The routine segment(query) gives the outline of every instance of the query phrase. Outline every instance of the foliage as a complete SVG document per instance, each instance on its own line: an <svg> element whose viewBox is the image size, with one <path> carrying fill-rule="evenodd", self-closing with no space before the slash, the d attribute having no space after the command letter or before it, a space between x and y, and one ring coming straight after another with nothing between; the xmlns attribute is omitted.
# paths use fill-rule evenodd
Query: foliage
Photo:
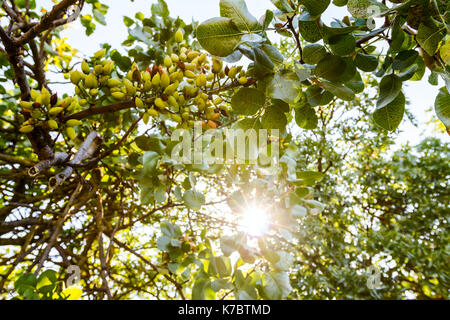
<svg viewBox="0 0 450 320"><path fill-rule="evenodd" d="M0 104L0 252L0 294L6 294L14 287L18 299L57 299L78 298L79 291L61 286L71 264L80 267L84 298L98 299L127 299L132 298L187 299L402 298L411 295L422 298L447 298L448 281L446 270L449 225L445 217L446 156L448 148L437 140L428 140L415 151L407 148L387 159L391 138L384 130L395 131L403 120L407 102L402 90L405 81L421 81L427 66L432 72L431 83L441 76L446 83L435 100L436 115L448 127L449 64L448 53L448 15L445 1L404 1L396 6L374 1L333 1L337 5L346 5L353 16L325 25L320 18L332 1L271 1L277 7L258 19L251 14L243 0L220 0L220 17L190 24L170 17L166 2L159 0L152 5L150 14L138 12L134 18L123 17L129 34L121 49L104 43L92 57L83 57L59 35L65 25L79 18L87 36L95 32L96 24L106 24L107 5L98 0L61 0L48 10L40 10L34 1L1 1L1 15L10 23L0 28L1 99ZM234 152L229 160L218 153L236 141L227 135L229 129L278 129L267 138L268 153L258 153L254 163ZM186 129L194 145L192 154L214 150L215 162L175 162L172 156L178 145L176 129ZM247 213L261 208L271 214L264 234L254 235L241 224ZM364 286L366 268L376 263L386 270L382 288L377 291ZM66 92L53 92L50 70L65 76ZM371 29L373 11L386 19L382 28ZM278 149L280 161L274 171L265 163ZM196 123L214 138L196 140ZM284 37L279 46L268 40L269 31ZM383 55L376 44L385 40L390 48ZM239 136L248 148L252 148L250 136ZM252 61L247 67L239 63L243 55ZM252 224L264 219L260 213ZM216 146L222 136L226 143ZM334 117L339 111L344 119Z"/></svg>

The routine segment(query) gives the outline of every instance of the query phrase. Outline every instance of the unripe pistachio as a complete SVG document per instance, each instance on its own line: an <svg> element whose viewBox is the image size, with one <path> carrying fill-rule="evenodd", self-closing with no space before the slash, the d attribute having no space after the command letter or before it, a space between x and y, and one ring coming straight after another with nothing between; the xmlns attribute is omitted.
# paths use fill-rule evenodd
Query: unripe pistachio
<svg viewBox="0 0 450 320"><path fill-rule="evenodd" d="M96 75L99 75L103 73L103 66L101 65L97 65L94 67L94 71Z"/></svg>
<svg viewBox="0 0 450 320"><path fill-rule="evenodd" d="M178 123L182 123L182 119L179 115L175 114L171 114L170 117L171 119Z"/></svg>
<svg viewBox="0 0 450 320"><path fill-rule="evenodd" d="M115 99L120 101L124 99L125 95L124 93L120 92L114 92L112 93L111 94L114 99Z"/></svg>
<svg viewBox="0 0 450 320"><path fill-rule="evenodd" d="M241 85L245 85L248 81L248 79L244 76L245 77L241 77L239 80L239 82Z"/></svg>
<svg viewBox="0 0 450 320"><path fill-rule="evenodd" d="M31 112L31 115L34 120L35 119L40 119L42 116L41 112L39 111L41 110L35 109Z"/></svg>
<svg viewBox="0 0 450 320"><path fill-rule="evenodd" d="M148 124L150 117L151 116L147 113L144 114L142 119L143 119L144 124Z"/></svg>
<svg viewBox="0 0 450 320"><path fill-rule="evenodd" d="M176 73L177 69L178 68L174 65L173 65L169 67L168 72L171 74Z"/></svg>
<svg viewBox="0 0 450 320"><path fill-rule="evenodd" d="M175 97L171 95L171 97L170 95L168 99L167 103L168 102L170 106L177 107L178 107L178 104Z"/></svg>
<svg viewBox="0 0 450 320"><path fill-rule="evenodd" d="M216 129L217 127L217 123L214 121L209 120L208 122L208 126L212 129Z"/></svg>
<svg viewBox="0 0 450 320"><path fill-rule="evenodd" d="M212 113L211 120L216 120L220 117L220 113L214 113L213 115Z"/></svg>
<svg viewBox="0 0 450 320"><path fill-rule="evenodd" d="M196 84L198 87L202 87L206 85L207 81L206 76L203 74L201 74L197 76L196 80Z"/></svg>
<svg viewBox="0 0 450 320"><path fill-rule="evenodd" d="M161 77L159 73L157 73L153 76L152 80L152 84L155 86L159 86L160 84Z"/></svg>
<svg viewBox="0 0 450 320"><path fill-rule="evenodd" d="M19 104L24 110L32 110L33 104L33 102L25 101L20 101Z"/></svg>
<svg viewBox="0 0 450 320"><path fill-rule="evenodd" d="M144 83L148 81L151 81L151 76L150 72L146 71L144 73L143 71L142 79Z"/></svg>
<svg viewBox="0 0 450 320"><path fill-rule="evenodd" d="M185 70L189 70L194 71L197 67L197 65L193 63L187 63L183 64L185 65Z"/></svg>
<svg viewBox="0 0 450 320"><path fill-rule="evenodd" d="M41 94L37 91L33 89L31 89L30 94L31 97L33 101L37 101L36 100L40 95Z"/></svg>
<svg viewBox="0 0 450 320"><path fill-rule="evenodd" d="M29 133L33 131L34 130L34 126L30 125L26 125L22 126L19 130L20 132L25 133Z"/></svg>
<svg viewBox="0 0 450 320"><path fill-rule="evenodd" d="M188 78L193 79L197 77L197 76L193 71L187 70L184 73L184 75Z"/></svg>
<svg viewBox="0 0 450 320"><path fill-rule="evenodd" d="M67 121L66 124L67 127L72 127L77 126L82 124L83 123L79 120L75 119L71 119Z"/></svg>
<svg viewBox="0 0 450 320"><path fill-rule="evenodd" d="M159 116L158 110L157 112L155 109L148 109L147 112L150 116L157 117Z"/></svg>
<svg viewBox="0 0 450 320"><path fill-rule="evenodd" d="M179 95L178 100L178 101L180 105L184 105L185 103L185 99L184 95Z"/></svg>
<svg viewBox="0 0 450 320"><path fill-rule="evenodd" d="M136 89L131 81L127 80L129 79L123 79L124 85L128 94L128 95L132 96L136 94Z"/></svg>
<svg viewBox="0 0 450 320"><path fill-rule="evenodd" d="M136 97L135 99L135 103L136 107L140 109L143 108L144 108L144 104L142 100L140 98Z"/></svg>
<svg viewBox="0 0 450 320"><path fill-rule="evenodd" d="M98 51L94 54L94 56L96 59L100 59L104 57L106 53L106 49L102 49Z"/></svg>
<svg viewBox="0 0 450 320"><path fill-rule="evenodd" d="M207 81L211 82L212 81L214 80L214 74L212 73L208 73L207 76Z"/></svg>
<svg viewBox="0 0 450 320"><path fill-rule="evenodd" d="M237 74L239 69L237 67L233 67L229 70L228 75L228 77L232 79L234 79L235 78Z"/></svg>
<svg viewBox="0 0 450 320"><path fill-rule="evenodd" d="M176 54L171 54L171 59L173 63L177 63L179 60L179 56Z"/></svg>
<svg viewBox="0 0 450 320"><path fill-rule="evenodd" d="M192 60L199 56L200 54L200 53L196 51L192 51L187 54L187 58L190 60Z"/></svg>
<svg viewBox="0 0 450 320"><path fill-rule="evenodd" d="M179 83L177 80L176 82L170 85L164 90L164 94L170 95L176 91L179 85Z"/></svg>
<svg viewBox="0 0 450 320"><path fill-rule="evenodd" d="M180 57L180 61L186 61L187 59L187 55L185 53L181 53L179 57Z"/></svg>
<svg viewBox="0 0 450 320"><path fill-rule="evenodd" d="M61 107L54 107L52 108L48 111L49 115L53 116L57 115L63 111L64 109Z"/></svg>
<svg viewBox="0 0 450 320"><path fill-rule="evenodd" d="M91 96L96 96L99 92L100 91L96 88L94 88L89 91Z"/></svg>
<svg viewBox="0 0 450 320"><path fill-rule="evenodd" d="M70 72L70 78L71 82L75 85L79 85L78 84L82 79L84 79L84 75L82 73L77 70Z"/></svg>
<svg viewBox="0 0 450 320"><path fill-rule="evenodd" d="M164 109L166 106L165 102L160 98L156 98L154 103L155 105L156 106L161 109Z"/></svg>
<svg viewBox="0 0 450 320"><path fill-rule="evenodd" d="M58 129L58 124L55 120L51 119L47 121L47 124L50 129L54 130Z"/></svg>
<svg viewBox="0 0 450 320"><path fill-rule="evenodd" d="M84 106L88 104L86 103L88 103L86 99L80 99L78 102L78 103L80 106Z"/></svg>
<svg viewBox="0 0 450 320"><path fill-rule="evenodd" d="M143 86L144 93L145 92L146 92L150 91L152 86L152 82L150 80L146 80Z"/></svg>
<svg viewBox="0 0 450 320"><path fill-rule="evenodd" d="M187 121L189 120L189 118L190 114L188 112L184 112L182 115L182 118Z"/></svg>
<svg viewBox="0 0 450 320"><path fill-rule="evenodd" d="M90 68L88 64L85 60L83 60L81 66L82 71L86 74L86 75L90 73Z"/></svg>
<svg viewBox="0 0 450 320"><path fill-rule="evenodd" d="M86 87L87 88L96 88L98 86L98 82L96 76L92 73L91 73L85 78L84 83Z"/></svg>
<svg viewBox="0 0 450 320"><path fill-rule="evenodd" d="M67 127L66 130L67 135L71 140L75 140L76 136L76 132L74 128L70 127Z"/></svg>
<svg viewBox="0 0 450 320"><path fill-rule="evenodd" d="M164 59L164 66L166 66L168 68L172 66L172 59L168 56L166 55Z"/></svg>
<svg viewBox="0 0 450 320"><path fill-rule="evenodd" d="M99 83L102 85L107 85L108 81L111 78L107 75L104 76L99 79Z"/></svg>
<svg viewBox="0 0 450 320"><path fill-rule="evenodd" d="M214 58L213 63L212 69L213 73L220 73L222 70L222 61L218 60L220 59L215 59Z"/></svg>
<svg viewBox="0 0 450 320"><path fill-rule="evenodd" d="M168 72L163 72L161 76L161 81L160 83L162 88L165 88L169 86L170 84L170 78L168 74L166 73Z"/></svg>
<svg viewBox="0 0 450 320"><path fill-rule="evenodd" d="M183 42L184 39L182 30L180 29L178 29L175 34L175 41L179 43Z"/></svg>
<svg viewBox="0 0 450 320"><path fill-rule="evenodd" d="M213 104L218 105L220 105L223 101L224 100L220 97L218 97L213 100Z"/></svg>
<svg viewBox="0 0 450 320"><path fill-rule="evenodd" d="M207 55L204 53L200 55L198 59L198 60L200 64L206 61Z"/></svg>

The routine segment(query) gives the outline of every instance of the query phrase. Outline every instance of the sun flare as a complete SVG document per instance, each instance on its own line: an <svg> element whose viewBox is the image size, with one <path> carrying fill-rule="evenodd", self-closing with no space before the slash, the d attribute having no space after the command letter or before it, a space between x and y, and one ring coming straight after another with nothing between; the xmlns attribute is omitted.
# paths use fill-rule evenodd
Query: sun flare
<svg viewBox="0 0 450 320"><path fill-rule="evenodd" d="M240 220L240 224L242 227L244 232L250 235L255 236L261 236L265 234L268 230L270 225L270 220L267 212L262 208L256 205L251 205L244 211Z"/></svg>

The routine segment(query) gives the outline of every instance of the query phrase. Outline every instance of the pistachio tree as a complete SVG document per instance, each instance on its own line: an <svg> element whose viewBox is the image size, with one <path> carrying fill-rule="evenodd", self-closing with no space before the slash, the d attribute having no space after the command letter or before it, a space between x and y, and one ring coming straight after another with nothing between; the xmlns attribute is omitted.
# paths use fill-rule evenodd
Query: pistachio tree
<svg viewBox="0 0 450 320"><path fill-rule="evenodd" d="M406 98L402 90L404 81L420 81L428 67L432 72L429 82L439 84L438 76L446 83L436 98L436 116L449 128L449 78L448 5L446 1L333 1L334 5L347 7L350 14L327 25L320 18L332 1L275 1L262 18L253 17L243 0L220 0L220 17L189 24L171 17L166 2L160 0L151 5L151 10L122 19L129 36L118 49L104 42L92 56L83 56L80 48L72 48L63 35L64 26L79 20L87 37L95 32L97 24L106 24L107 4L96 0L63 0L43 9L33 0L1 1L0 169L1 191L0 226L0 293L24 299L68 299L81 296L67 281L76 266L84 298L96 299L154 298L159 299L283 299L293 297L297 256L299 222L309 218L326 225L322 215L327 206L320 183L327 173L322 167L313 169L302 161L301 144L296 138L299 131L317 130L325 108L368 98L367 91L377 91L375 111L365 119L388 131L395 131L404 117ZM226 152L242 136L229 136L230 128L270 133L266 136L243 136L244 160L236 150ZM270 218L261 234L248 230L263 217L242 224L247 212L259 213L263 208ZM180 144L180 132L184 132L183 151L188 151L187 162L174 159ZM57 92L52 84L57 74L65 79L63 92ZM195 161L197 152L210 154L214 161ZM255 159L249 159L256 140L266 151L257 150ZM280 45L269 40L270 32L283 37ZM383 17L385 23L376 29L373 16ZM305 251L303 259L316 259Z"/></svg>

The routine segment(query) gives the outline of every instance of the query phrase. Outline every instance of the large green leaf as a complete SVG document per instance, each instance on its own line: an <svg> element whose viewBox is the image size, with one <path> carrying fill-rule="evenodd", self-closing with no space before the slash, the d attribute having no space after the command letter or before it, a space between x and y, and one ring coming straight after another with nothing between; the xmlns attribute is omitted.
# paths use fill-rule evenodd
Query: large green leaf
<svg viewBox="0 0 450 320"><path fill-rule="evenodd" d="M322 39L323 37L322 31L320 26L320 22L318 20L310 21L304 21L300 20L298 23L300 33L304 40L305 40L312 43L316 42Z"/></svg>
<svg viewBox="0 0 450 320"><path fill-rule="evenodd" d="M272 300L278 300L286 298L292 290L290 283L289 277L287 272L270 272L264 274L263 278L263 282L261 290L261 294L265 299Z"/></svg>
<svg viewBox="0 0 450 320"><path fill-rule="evenodd" d="M363 71L367 72L371 72L375 70L377 68L378 64L378 60L375 56L367 54L362 53L358 53L355 58L355 63L357 67L358 68Z"/></svg>
<svg viewBox="0 0 450 320"><path fill-rule="evenodd" d="M293 103L296 99L299 93L299 87L298 78L296 74L292 72L281 72L274 75L272 80L268 87L268 93L275 99L279 99L284 101L289 104Z"/></svg>
<svg viewBox="0 0 450 320"><path fill-rule="evenodd" d="M315 71L315 75L322 78L332 81L338 80L343 74L346 68L346 64L343 58L334 55L330 55L321 60L317 65Z"/></svg>
<svg viewBox="0 0 450 320"><path fill-rule="evenodd" d="M436 98L435 103L435 110L436 114L441 121L443 122L446 127L446 128L450 130L450 95L446 87L442 87L439 93Z"/></svg>
<svg viewBox="0 0 450 320"><path fill-rule="evenodd" d="M328 7L331 1L329 0L302 0L301 3L306 7L308 11L311 15L316 16L322 14Z"/></svg>
<svg viewBox="0 0 450 320"><path fill-rule="evenodd" d="M257 19L249 12L246 4L244 0L220 0L220 16L230 18L235 24L239 30L244 31L250 32L258 29L259 25Z"/></svg>
<svg viewBox="0 0 450 320"><path fill-rule="evenodd" d="M311 130L316 128L318 124L318 118L316 113L313 107L308 104L305 105L300 107L295 110L295 120L298 126L303 129Z"/></svg>
<svg viewBox="0 0 450 320"><path fill-rule="evenodd" d="M266 129L279 129L280 131L284 130L287 124L287 119L284 113L282 112L277 108L273 107L268 107L270 108L267 108L264 114L261 119L262 127Z"/></svg>
<svg viewBox="0 0 450 320"><path fill-rule="evenodd" d="M303 59L305 63L310 64L316 64L327 55L327 51L326 50L322 45L318 44L307 44L303 49Z"/></svg>
<svg viewBox="0 0 450 320"><path fill-rule="evenodd" d="M201 46L210 53L217 56L224 57L231 55L234 51L236 47L240 42L243 33L239 30L235 23L229 18L221 17L217 17L208 20L199 25L197 29L197 38Z"/></svg>
<svg viewBox="0 0 450 320"><path fill-rule="evenodd" d="M327 41L332 51L337 55L341 56L345 56L350 54L355 51L356 45L356 38L349 34L344 34L342 35L335 35L331 37Z"/></svg>
<svg viewBox="0 0 450 320"><path fill-rule="evenodd" d="M258 89L252 88L242 88L234 95L231 101L231 105L235 113L243 115L253 115L265 105L266 98L263 92L259 91Z"/></svg>
<svg viewBox="0 0 450 320"><path fill-rule="evenodd" d="M380 108L377 108L373 115L373 117L376 123L383 128L389 131L394 131L400 124L403 118L405 110L405 96L401 91L394 100Z"/></svg>
<svg viewBox="0 0 450 320"><path fill-rule="evenodd" d="M441 27L436 25L432 20L425 21L427 22L422 22L419 26L418 32L416 37L417 41L423 50L424 49L428 55L433 56L436 52L438 48L440 42L445 35L445 27Z"/></svg>
<svg viewBox="0 0 450 320"><path fill-rule="evenodd" d="M322 83L326 90L330 92L334 95L343 100L350 101L354 99L355 95L353 91L340 83L323 80Z"/></svg>
<svg viewBox="0 0 450 320"><path fill-rule="evenodd" d="M385 76L380 83L380 91L377 103L377 109L380 109L387 105L395 99L398 95L401 90L402 86L402 82L400 78L394 74Z"/></svg>
<svg viewBox="0 0 450 320"><path fill-rule="evenodd" d="M392 66L394 70L403 70L411 66L416 61L419 54L416 50L406 50L399 53L398 53L394 59Z"/></svg>
<svg viewBox="0 0 450 320"><path fill-rule="evenodd" d="M375 0L348 0L347 7L349 12L356 18L363 18L365 19L371 16L374 13L370 9L371 6L375 6L378 7L380 13L386 10L387 8L386 6L379 2Z"/></svg>
<svg viewBox="0 0 450 320"><path fill-rule="evenodd" d="M184 193L183 198L185 205L189 208L196 211L200 210L202 205L205 203L205 198L203 194L203 193L197 191L190 189L192 190L188 190Z"/></svg>

